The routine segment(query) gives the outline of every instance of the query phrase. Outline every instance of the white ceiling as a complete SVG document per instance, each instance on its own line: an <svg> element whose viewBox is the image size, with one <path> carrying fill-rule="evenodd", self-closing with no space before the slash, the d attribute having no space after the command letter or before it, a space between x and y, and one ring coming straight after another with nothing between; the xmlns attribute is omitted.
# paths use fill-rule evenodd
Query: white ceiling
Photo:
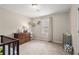
<svg viewBox="0 0 79 59"><path fill-rule="evenodd" d="M38 4L38 9L40 10L34 10L36 9L32 8L32 4L4 4L0 5L0 7L1 7L9 10L23 15L29 17L35 17L47 15L55 13L64 12L70 11L69 10L69 9L71 5L67 4Z"/></svg>

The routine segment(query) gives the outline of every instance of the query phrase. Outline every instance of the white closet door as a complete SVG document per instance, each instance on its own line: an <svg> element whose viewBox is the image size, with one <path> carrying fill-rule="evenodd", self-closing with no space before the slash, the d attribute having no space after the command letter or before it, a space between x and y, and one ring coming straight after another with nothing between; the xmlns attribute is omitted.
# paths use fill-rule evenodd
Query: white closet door
<svg viewBox="0 0 79 59"><path fill-rule="evenodd" d="M78 53L79 51L79 10L78 13L77 25L78 37L78 46L77 44L78 48Z"/></svg>
<svg viewBox="0 0 79 59"><path fill-rule="evenodd" d="M41 29L39 28L41 28L40 24L38 24L34 26L32 31L33 33L33 39L35 39L40 40L41 38L40 34L41 36ZM34 19L34 22L36 22L41 19Z"/></svg>
<svg viewBox="0 0 79 59"><path fill-rule="evenodd" d="M50 25L49 27L50 21L50 19L48 18L43 18L41 21L41 39L46 41L50 41L49 36L50 32L49 34Z"/></svg>
<svg viewBox="0 0 79 59"><path fill-rule="evenodd" d="M39 19L40 23L41 24L39 24L32 28L34 29L31 31L33 31L33 35L34 39L47 41L52 41L49 39L53 36L51 36L52 31L50 30L52 30L51 27L52 29L51 24L51 19L48 17L44 17L46 18L34 19L34 21L38 21Z"/></svg>

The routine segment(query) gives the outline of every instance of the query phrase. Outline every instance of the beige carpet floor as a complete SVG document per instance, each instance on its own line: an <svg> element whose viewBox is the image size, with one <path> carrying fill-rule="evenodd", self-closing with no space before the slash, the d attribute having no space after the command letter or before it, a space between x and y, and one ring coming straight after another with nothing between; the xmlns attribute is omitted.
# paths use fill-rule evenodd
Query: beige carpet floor
<svg viewBox="0 0 79 59"><path fill-rule="evenodd" d="M65 55L65 53L62 45L60 44L53 43L51 42L52 43L49 42L37 40L34 40L30 41L24 44L20 45L20 55Z"/></svg>

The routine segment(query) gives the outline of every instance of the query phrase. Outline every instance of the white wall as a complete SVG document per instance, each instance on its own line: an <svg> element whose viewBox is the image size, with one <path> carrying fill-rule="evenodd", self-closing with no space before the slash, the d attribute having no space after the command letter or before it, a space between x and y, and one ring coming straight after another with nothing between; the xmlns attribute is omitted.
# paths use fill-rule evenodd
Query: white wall
<svg viewBox="0 0 79 59"><path fill-rule="evenodd" d="M63 43L63 33L70 32L70 26L69 13L57 13L59 14L54 14L53 17L53 42L59 43Z"/></svg>
<svg viewBox="0 0 79 59"><path fill-rule="evenodd" d="M16 13L12 12L2 8L0 8L0 35L11 35L17 31L17 28L22 26L23 25L27 27L28 27L28 24L27 24L30 20L30 19L22 15L20 15Z"/></svg>
<svg viewBox="0 0 79 59"><path fill-rule="evenodd" d="M37 18L37 19L35 17L34 22L36 20L41 20L42 23L42 21L46 23L46 20L48 20L48 17L50 21L48 22L50 23L44 24L43 23L41 27L41 25L36 25L38 26L34 27L33 32L35 36L34 40L35 39L38 39L45 40L47 39L45 39L41 38L41 36L48 38L47 37L46 35L42 35L41 33L42 29L44 29L44 27L42 27L42 26L47 25L48 25L49 31L48 33L50 34L48 35L49 37L47 40L50 41L52 41L58 43L63 43L63 33L70 32L70 26L69 13L68 12L64 13L59 13L47 16ZM50 40L50 39L51 39L52 40Z"/></svg>
<svg viewBox="0 0 79 59"><path fill-rule="evenodd" d="M71 28L72 40L74 50L74 54L78 54L78 47L79 49L78 45L79 41L78 43L78 32L77 27L78 29L77 25L78 13L78 9L77 5L72 5L72 6L70 10L70 16Z"/></svg>

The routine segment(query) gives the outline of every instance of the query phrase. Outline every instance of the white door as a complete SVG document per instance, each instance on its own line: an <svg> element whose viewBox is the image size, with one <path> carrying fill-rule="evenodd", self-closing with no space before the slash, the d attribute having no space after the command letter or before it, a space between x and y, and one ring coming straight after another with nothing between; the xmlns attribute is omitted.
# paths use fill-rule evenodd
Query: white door
<svg viewBox="0 0 79 59"><path fill-rule="evenodd" d="M53 20L49 17L43 17L45 18L34 19L34 21L38 21L39 19L40 23L41 24L37 24L34 28L33 26L33 31L34 39L47 41L52 41L53 34L52 36L52 34L53 32L51 24L52 25L51 21L52 22L51 20Z"/></svg>
<svg viewBox="0 0 79 59"><path fill-rule="evenodd" d="M48 38L49 36L48 37L49 33L49 19L42 19L41 24L41 39L47 41L50 39Z"/></svg>
<svg viewBox="0 0 79 59"><path fill-rule="evenodd" d="M52 20L51 22L52 19L48 17L45 18L44 17L41 21L41 39L47 41L52 41L52 35L53 37L52 32L53 34L52 25L51 27L52 23L51 24Z"/></svg>
<svg viewBox="0 0 79 59"><path fill-rule="evenodd" d="M78 53L79 51L79 10L78 13L77 25L78 37L78 46L77 44L78 48Z"/></svg>

